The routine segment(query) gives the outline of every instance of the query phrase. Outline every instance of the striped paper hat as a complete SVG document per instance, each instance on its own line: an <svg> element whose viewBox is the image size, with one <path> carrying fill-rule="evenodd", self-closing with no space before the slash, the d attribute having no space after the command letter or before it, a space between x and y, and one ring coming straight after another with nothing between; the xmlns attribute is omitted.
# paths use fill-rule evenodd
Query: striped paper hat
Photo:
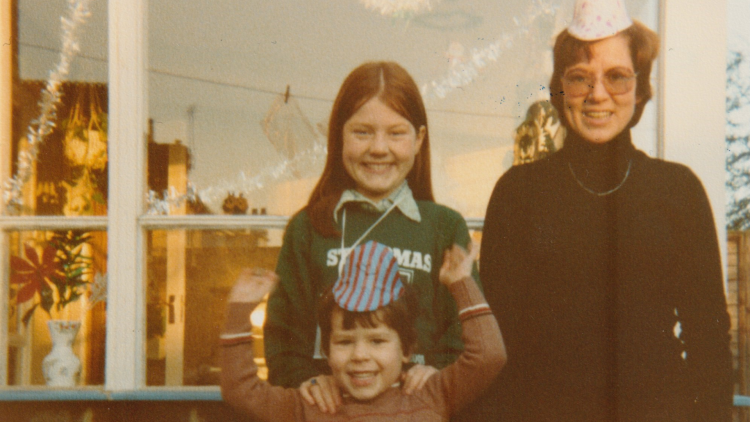
<svg viewBox="0 0 750 422"><path fill-rule="evenodd" d="M572 23L567 29L570 34L576 38L585 41L594 41L610 37L631 26L633 23L626 10L624 5L623 0L576 0L575 9Z"/></svg>
<svg viewBox="0 0 750 422"><path fill-rule="evenodd" d="M333 294L335 302L343 309L354 312L361 312L372 311L387 305L400 297L403 290L403 285L399 273L398 263L393 253L389 247L373 241L369 241L352 249L348 256L342 272L333 287Z"/></svg>

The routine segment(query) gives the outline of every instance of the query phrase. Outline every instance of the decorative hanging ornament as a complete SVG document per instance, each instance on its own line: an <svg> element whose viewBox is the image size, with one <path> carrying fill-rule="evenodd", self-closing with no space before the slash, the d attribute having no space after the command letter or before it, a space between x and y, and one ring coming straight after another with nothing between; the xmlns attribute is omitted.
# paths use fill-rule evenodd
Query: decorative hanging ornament
<svg viewBox="0 0 750 422"><path fill-rule="evenodd" d="M267 114L261 123L264 133L270 142L285 162L295 163L291 170L293 175L299 178L317 173L317 167L311 168L305 168L305 163L295 159L305 151L311 150L317 143L317 135L312 125L302 111L296 99L289 94L289 86L284 95L278 95L274 100Z"/></svg>
<svg viewBox="0 0 750 422"><path fill-rule="evenodd" d="M576 38L585 41L594 41L610 37L631 26L633 23L624 6L622 0L577 0L575 6L573 20L571 24L567 29L570 34Z"/></svg>
<svg viewBox="0 0 750 422"><path fill-rule="evenodd" d="M528 109L525 120L516 129L514 143L514 158L513 165L526 164L547 157L562 147L565 130L561 125L556 109L552 106L549 100L540 100L533 103Z"/></svg>
<svg viewBox="0 0 750 422"><path fill-rule="evenodd" d="M359 0L367 9L376 11L385 16L394 17L399 17L412 16L431 11L432 9L433 3L437 3L437 0Z"/></svg>

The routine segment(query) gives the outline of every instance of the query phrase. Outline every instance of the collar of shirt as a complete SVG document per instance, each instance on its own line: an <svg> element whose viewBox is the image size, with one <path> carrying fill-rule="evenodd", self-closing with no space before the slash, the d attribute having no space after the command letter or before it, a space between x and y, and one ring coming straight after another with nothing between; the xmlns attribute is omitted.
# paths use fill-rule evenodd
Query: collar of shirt
<svg viewBox="0 0 750 422"><path fill-rule="evenodd" d="M405 180L402 185L392 193L389 197L377 202L371 200L352 188L344 191L339 201L334 209L334 221L338 222L339 216L339 212L346 203L351 202L357 202L369 207L380 212L384 212L391 206L398 201L397 208L408 218L417 222L421 222L421 216L417 204L409 187Z"/></svg>

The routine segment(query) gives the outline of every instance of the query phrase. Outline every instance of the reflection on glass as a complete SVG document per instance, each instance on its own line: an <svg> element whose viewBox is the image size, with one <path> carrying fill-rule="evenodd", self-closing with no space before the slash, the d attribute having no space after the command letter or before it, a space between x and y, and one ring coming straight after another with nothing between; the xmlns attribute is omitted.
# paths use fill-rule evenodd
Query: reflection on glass
<svg viewBox="0 0 750 422"><path fill-rule="evenodd" d="M548 83L552 72L550 41L571 18L573 0L436 2L430 10L388 17L355 1L325 7L315 1L277 0L273 7L257 8L246 2L214 2L201 8L185 7L173 2L150 2L148 12L149 29L148 116L154 120L152 139L160 145L184 144L191 157L187 178L201 196L203 212L224 215L223 202L241 194L248 203L248 214L265 208L268 215L291 215L304 205L324 165L328 119L334 100L345 75L362 62L387 58L401 64L414 77L424 96L429 122L433 186L436 199L468 217L483 217L495 181L513 164L515 131L534 102L549 99ZM659 2L652 0L627 0L625 4L632 16L656 28ZM646 151L655 152L656 110L650 107L638 129ZM163 188L150 187L163 200ZM180 196L180 185L174 186Z"/></svg>
<svg viewBox="0 0 750 422"><path fill-rule="evenodd" d="M80 323L80 327L72 342L72 351L80 361L80 374L73 379L74 385L100 385L104 383L104 365L106 326L106 290L107 244L106 233L99 231L89 232L73 230L56 231L29 231L8 233L10 248L10 289L8 309L9 357L9 385L53 385L44 370L44 360L53 348L53 341L47 321L60 320L70 323Z"/></svg>
<svg viewBox="0 0 750 422"><path fill-rule="evenodd" d="M74 3L63 0L18 0L15 15L18 30L17 59L13 64L12 113L11 144L4 159L11 160L13 175L23 182L12 213L24 215L89 216L107 214L107 142L108 103L107 86L107 17L106 2L90 2L89 13L79 21L74 18L78 13ZM81 48L77 53L69 45L76 45Z"/></svg>
<svg viewBox="0 0 750 422"><path fill-rule="evenodd" d="M147 385L217 385L219 381L219 359L218 337L222 330L227 296L240 270L245 267L259 267L274 269L281 243L282 230L248 229L244 230L157 230L148 232L147 291ZM265 368L263 359L262 336L263 304L251 317L254 322L253 331L257 336L255 355L258 359L262 375Z"/></svg>
<svg viewBox="0 0 750 422"><path fill-rule="evenodd" d="M67 82L61 85L62 100L57 108L59 122L40 145L38 158L33 165L34 171L30 180L24 186L24 204L21 212L26 215L46 215L83 216L106 215L108 190L107 119L107 85L81 82ZM26 129L39 114L39 104L46 81L18 81L15 92L17 99L14 103L14 130L13 139L20 139L13 146L13 157L16 163L25 159L24 152L28 151L28 145L25 141Z"/></svg>

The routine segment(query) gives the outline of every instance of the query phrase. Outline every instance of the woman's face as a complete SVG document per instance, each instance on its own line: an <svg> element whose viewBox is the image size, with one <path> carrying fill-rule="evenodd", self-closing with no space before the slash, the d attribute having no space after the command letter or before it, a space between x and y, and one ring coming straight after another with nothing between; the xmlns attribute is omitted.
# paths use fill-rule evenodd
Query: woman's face
<svg viewBox="0 0 750 422"><path fill-rule="evenodd" d="M413 166L416 155L420 150L426 130L423 126L417 131L409 121L381 101L377 96L368 101L347 120L343 128L343 164L348 174L354 179L357 191L374 201L378 201L387 197L402 184Z"/></svg>
<svg viewBox="0 0 750 422"><path fill-rule="evenodd" d="M590 60L580 62L566 69L563 79L564 99L564 112L570 128L585 140L594 143L605 143L611 140L625 129L633 117L636 104L635 73L630 51L628 38L621 34L593 43L590 47L591 53ZM574 89L572 84L580 84L585 80L589 80L587 92Z"/></svg>

